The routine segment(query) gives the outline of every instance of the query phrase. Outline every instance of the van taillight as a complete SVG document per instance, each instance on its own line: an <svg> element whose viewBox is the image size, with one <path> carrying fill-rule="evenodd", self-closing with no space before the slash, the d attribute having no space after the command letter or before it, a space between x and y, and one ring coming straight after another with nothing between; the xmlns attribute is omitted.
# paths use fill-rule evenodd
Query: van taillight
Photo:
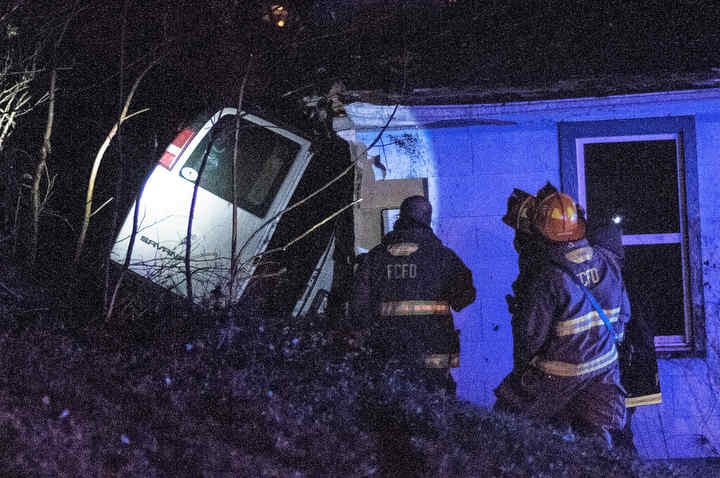
<svg viewBox="0 0 720 478"><path fill-rule="evenodd" d="M193 129L185 128L176 137L171 144L167 146L163 154L159 160L159 164L168 169L170 169L176 159L193 136L194 134Z"/></svg>

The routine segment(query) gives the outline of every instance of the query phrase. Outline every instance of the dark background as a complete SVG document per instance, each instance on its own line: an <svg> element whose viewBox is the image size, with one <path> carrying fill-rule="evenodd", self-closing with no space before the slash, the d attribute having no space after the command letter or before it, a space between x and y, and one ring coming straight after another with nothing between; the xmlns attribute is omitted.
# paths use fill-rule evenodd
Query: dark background
<svg viewBox="0 0 720 478"><path fill-rule="evenodd" d="M141 81L129 110L150 109L124 123L101 165L94 205L114 197L113 205L91 219L92 244L104 244L113 237L115 217L124 213L143 177L182 124L202 110L236 104L247 73L243 102L266 116L290 124L312 136L328 134L327 123L317 119L329 111L324 107L330 87L340 85L340 102L362 99L363 92L383 92L412 101L412 94L441 87L457 93L503 88L545 88L566 96L593 94L584 87L559 88L555 86L583 79L606 78L614 93L631 87L651 90L654 85L636 78L674 78L720 67L720 4L715 2L613 1L573 1L515 2L458 0L365 0L345 1L315 0L176 1L132 2L127 0L34 2L15 0L0 8L3 28L16 27L18 36L3 39L6 52L42 45L35 64L39 71L33 84L37 96L48 90L50 69L58 68L56 113L48 165L57 178L49 215L43 218L46 256L64 259L75 244L91 165L101 143L116 120L133 82L152 61L157 62ZM22 118L2 153L4 168L17 178L30 172L39 152L47 117L47 102ZM278 5L287 13L282 29L276 22Z"/></svg>

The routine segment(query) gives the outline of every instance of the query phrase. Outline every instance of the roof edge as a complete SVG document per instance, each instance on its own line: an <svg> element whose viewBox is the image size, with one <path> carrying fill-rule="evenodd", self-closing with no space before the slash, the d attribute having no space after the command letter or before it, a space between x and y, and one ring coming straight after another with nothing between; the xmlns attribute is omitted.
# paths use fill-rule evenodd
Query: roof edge
<svg viewBox="0 0 720 478"><path fill-rule="evenodd" d="M672 101L720 100L720 84L718 87L687 90L618 95L614 96L549 99L511 102L419 105L405 104L400 105L392 118L389 128L456 126L474 124L515 124L511 121L503 121L500 116L512 113L524 113L542 111L558 111L579 108L645 104ZM355 102L345 106L346 118L336 118L335 130L353 129L358 130L383 128L387 123L395 109L395 105L375 104L364 102Z"/></svg>

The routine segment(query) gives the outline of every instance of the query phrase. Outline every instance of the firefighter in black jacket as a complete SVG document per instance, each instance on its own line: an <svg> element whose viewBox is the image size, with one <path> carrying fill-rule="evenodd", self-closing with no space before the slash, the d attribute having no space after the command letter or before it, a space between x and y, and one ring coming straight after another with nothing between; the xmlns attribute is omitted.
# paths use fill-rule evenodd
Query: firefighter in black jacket
<svg viewBox="0 0 720 478"><path fill-rule="evenodd" d="M523 294L513 303L514 369L495 390L497 398L496 409L518 413L534 418L573 426L586 434L601 437L608 446L612 446L610 432L622 428L625 422L625 392L621 384L615 339L579 286L567 271L571 273L588 288L602 307L616 331L621 334L630 317L629 301L623 285L620 259L611 250L591 246L585 238L585 225L572 198L562 193L550 191L548 195L540 195L531 213L533 227L528 236L543 237L536 250L543 258L532 271L527 284L517 284Z"/></svg>
<svg viewBox="0 0 720 478"><path fill-rule="evenodd" d="M444 246L434 233L430 225L432 206L423 196L411 196L403 201L394 229L382 239L381 243L369 252L357 270L352 291L350 314L360 328L370 329L370 343L378 366L392 359L398 359L403 363L419 370L431 389L443 389L455 394L455 384L449 369L459 366L459 338L454 326L451 309L458 311L475 301L476 294L471 272L452 250Z"/></svg>

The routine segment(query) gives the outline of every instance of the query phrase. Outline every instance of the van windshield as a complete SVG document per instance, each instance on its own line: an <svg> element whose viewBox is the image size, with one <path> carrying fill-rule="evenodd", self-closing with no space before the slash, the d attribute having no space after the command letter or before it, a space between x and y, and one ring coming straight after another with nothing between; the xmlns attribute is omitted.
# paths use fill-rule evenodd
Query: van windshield
<svg viewBox="0 0 720 478"><path fill-rule="evenodd" d="M299 144L269 129L245 120L240 120L237 167L237 184L238 206L259 217L265 216L300 148ZM196 147L180 172L181 177L194 183L196 179L211 137L212 141L200 183L200 187L232 203L232 166L235 135L236 115L224 115Z"/></svg>

